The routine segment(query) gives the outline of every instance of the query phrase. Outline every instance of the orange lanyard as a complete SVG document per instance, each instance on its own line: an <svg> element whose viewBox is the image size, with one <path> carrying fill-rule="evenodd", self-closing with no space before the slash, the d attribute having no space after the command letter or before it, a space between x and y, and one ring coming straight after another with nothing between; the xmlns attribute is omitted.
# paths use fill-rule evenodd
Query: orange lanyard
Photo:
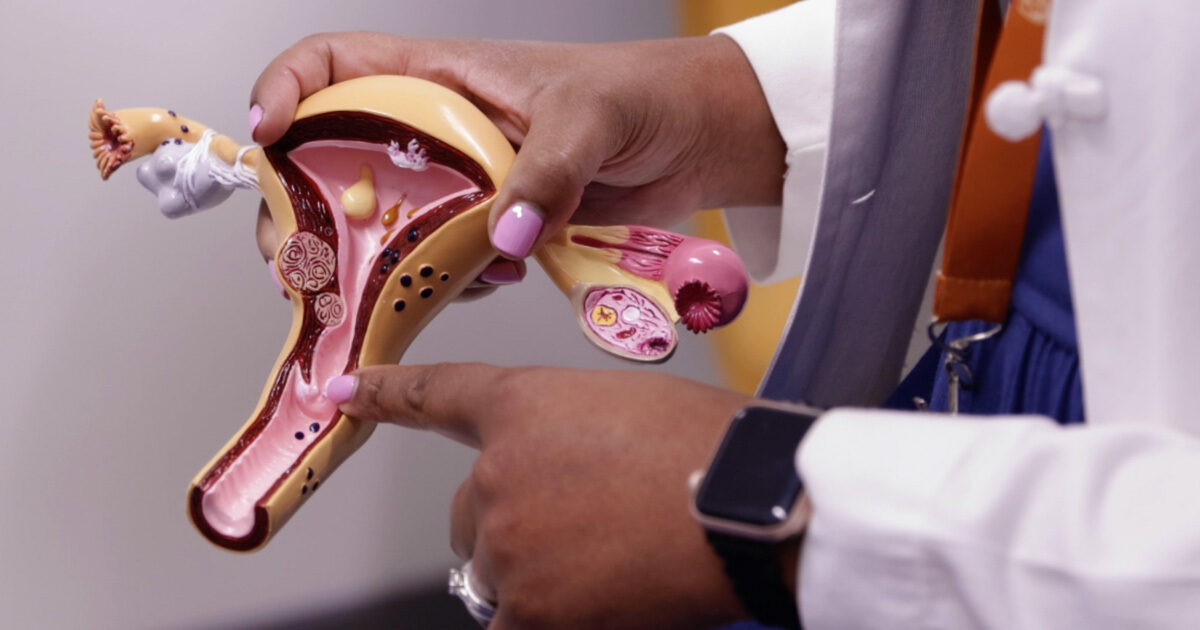
<svg viewBox="0 0 1200 630"><path fill-rule="evenodd" d="M986 123L982 100L1004 81L1027 80L1040 62L1047 0L1013 0L1003 25L999 30L999 11L993 0L981 2L974 77L965 133L948 217L942 264L937 276L933 308L935 325L943 322L981 320L998 324L989 331L946 343L946 368L950 377L949 408L956 413L958 386L971 375L962 361L970 344L998 333L1007 315L1028 215L1041 134L1014 143L997 136Z"/></svg>

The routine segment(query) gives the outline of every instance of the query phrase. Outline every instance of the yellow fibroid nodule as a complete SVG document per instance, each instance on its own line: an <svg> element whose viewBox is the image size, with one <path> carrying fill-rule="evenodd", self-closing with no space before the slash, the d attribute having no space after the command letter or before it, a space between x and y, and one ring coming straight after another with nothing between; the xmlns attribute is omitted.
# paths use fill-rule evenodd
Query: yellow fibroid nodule
<svg viewBox="0 0 1200 630"><path fill-rule="evenodd" d="M375 211L376 201L373 172L369 166L364 165L361 169L361 175L359 180L344 191L341 198L343 209L350 218L360 219L368 217Z"/></svg>

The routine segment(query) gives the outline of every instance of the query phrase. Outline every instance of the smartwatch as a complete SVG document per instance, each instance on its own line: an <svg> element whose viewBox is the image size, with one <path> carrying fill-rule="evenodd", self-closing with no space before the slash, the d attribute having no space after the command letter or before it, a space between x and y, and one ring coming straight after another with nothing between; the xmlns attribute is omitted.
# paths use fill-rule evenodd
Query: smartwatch
<svg viewBox="0 0 1200 630"><path fill-rule="evenodd" d="M779 557L787 543L802 534L809 515L808 503L803 498L803 484L796 471L795 456L800 443L820 414L818 410L800 406L790 407L750 406L740 410L732 420L707 469L693 473L690 480L693 515L705 529L709 542L724 562L725 569L746 609L759 623L775 627L797 629L801 627L793 593L786 588Z"/></svg>

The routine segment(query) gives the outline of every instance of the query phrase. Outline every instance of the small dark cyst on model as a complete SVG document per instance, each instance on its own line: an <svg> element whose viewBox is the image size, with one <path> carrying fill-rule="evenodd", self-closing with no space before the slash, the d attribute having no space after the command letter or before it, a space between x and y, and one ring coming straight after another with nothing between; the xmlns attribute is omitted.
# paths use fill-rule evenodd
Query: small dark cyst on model
<svg viewBox="0 0 1200 630"><path fill-rule="evenodd" d="M172 117L176 117L177 115L175 111L173 110L168 110L168 114Z"/></svg>
<svg viewBox="0 0 1200 630"><path fill-rule="evenodd" d="M411 242L415 242L419 237L419 230L416 228L411 228L407 233L407 239Z"/></svg>
<svg viewBox="0 0 1200 630"><path fill-rule="evenodd" d="M181 125L181 127L180 128L183 133L188 133L189 130L187 125Z"/></svg>
<svg viewBox="0 0 1200 630"><path fill-rule="evenodd" d="M384 264L380 267L379 272L381 274L386 274L390 269L390 265L386 264Z"/></svg>
<svg viewBox="0 0 1200 630"><path fill-rule="evenodd" d="M312 490L315 492L319 485L319 481L315 481L312 485Z"/></svg>
<svg viewBox="0 0 1200 630"><path fill-rule="evenodd" d="M420 296L423 298L429 298L433 293L432 287L426 287L420 290Z"/></svg>
<svg viewBox="0 0 1200 630"><path fill-rule="evenodd" d="M314 470L310 467L307 470L306 479L311 480L314 474Z"/></svg>
<svg viewBox="0 0 1200 630"><path fill-rule="evenodd" d="M445 282L449 280L450 276L451 275L447 272L443 272L440 277L441 281Z"/></svg>
<svg viewBox="0 0 1200 630"><path fill-rule="evenodd" d="M310 424L309 429L310 432L315 433L319 431L320 429L320 424L316 422L314 422Z"/></svg>
<svg viewBox="0 0 1200 630"><path fill-rule="evenodd" d="M400 277L400 282L403 287L407 287L411 286L412 282L412 278L409 274L405 274Z"/></svg>
<svg viewBox="0 0 1200 630"><path fill-rule="evenodd" d="M308 486L307 485L303 485L302 488L301 492L303 496L304 495L307 494L308 490Z"/></svg>
<svg viewBox="0 0 1200 630"><path fill-rule="evenodd" d="M179 145L183 144L182 143L182 139L178 138L175 138L174 140L174 144Z"/></svg>
<svg viewBox="0 0 1200 630"><path fill-rule="evenodd" d="M428 277L432 275L434 270L430 265L425 265L420 268L420 275L423 277Z"/></svg>
<svg viewBox="0 0 1200 630"><path fill-rule="evenodd" d="M404 300L397 300L394 304L394 310L398 312L403 311L406 305Z"/></svg>
<svg viewBox="0 0 1200 630"><path fill-rule="evenodd" d="M397 263L399 261L400 257L400 253L396 251L392 251L390 255L390 259L393 264Z"/></svg>
<svg viewBox="0 0 1200 630"><path fill-rule="evenodd" d="M294 436L297 440L301 440L305 437L304 436L303 432L297 431L294 435Z"/></svg>

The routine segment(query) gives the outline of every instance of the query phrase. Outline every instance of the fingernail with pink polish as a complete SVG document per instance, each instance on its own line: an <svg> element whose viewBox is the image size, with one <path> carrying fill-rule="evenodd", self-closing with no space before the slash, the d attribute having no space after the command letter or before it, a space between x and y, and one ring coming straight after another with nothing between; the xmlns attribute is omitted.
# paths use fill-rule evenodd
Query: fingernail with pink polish
<svg viewBox="0 0 1200 630"><path fill-rule="evenodd" d="M257 127L261 123L263 116L263 110L261 106L255 103L251 108L249 114L249 130L252 141Z"/></svg>
<svg viewBox="0 0 1200 630"><path fill-rule="evenodd" d="M357 377L352 375L342 375L331 379L326 383L325 392L325 396L332 402L336 404L344 403L352 398L358 381Z"/></svg>
<svg viewBox="0 0 1200 630"><path fill-rule="evenodd" d="M513 258L524 258L529 254L544 224L544 213L537 205L526 202L517 202L510 206L497 220L492 236L492 245L503 254Z"/></svg>
<svg viewBox="0 0 1200 630"><path fill-rule="evenodd" d="M512 261L504 260L499 260L493 262L486 267L478 278L485 283L496 285L505 285L517 283L522 280L517 264Z"/></svg>

